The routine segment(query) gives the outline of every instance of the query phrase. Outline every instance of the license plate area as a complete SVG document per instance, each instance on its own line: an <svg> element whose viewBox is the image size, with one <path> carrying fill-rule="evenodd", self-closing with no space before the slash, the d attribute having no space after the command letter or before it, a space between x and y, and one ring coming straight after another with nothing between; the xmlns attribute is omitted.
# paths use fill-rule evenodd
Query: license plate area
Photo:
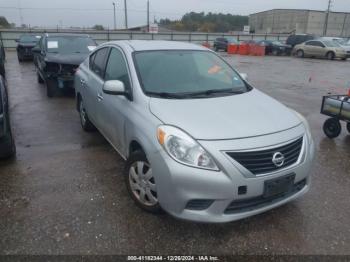
<svg viewBox="0 0 350 262"><path fill-rule="evenodd" d="M290 174L285 176L265 181L264 184L264 193L263 197L265 198L269 198L286 193L290 192L293 188L295 178L295 174Z"/></svg>

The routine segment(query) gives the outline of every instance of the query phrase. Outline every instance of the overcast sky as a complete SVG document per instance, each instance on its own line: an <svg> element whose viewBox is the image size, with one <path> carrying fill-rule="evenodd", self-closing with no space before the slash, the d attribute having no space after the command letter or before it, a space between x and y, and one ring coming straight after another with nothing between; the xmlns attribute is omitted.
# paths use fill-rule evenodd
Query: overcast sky
<svg viewBox="0 0 350 262"><path fill-rule="evenodd" d="M51 0L0 0L0 14L6 17L10 21L20 25L20 13L22 13L23 22L32 26L49 26L51 27L59 25L68 26L83 26L87 27L97 24L101 24L107 27L113 28L113 8L112 4L113 0L59 0L55 1ZM328 2L328 0L216 0L150 0L151 21L155 15L156 19L164 18L177 19L187 12L193 11L198 12L202 11L218 13L216 12L247 15L251 13L277 8L286 8L309 9L326 10ZM147 0L127 0L129 10L128 14L129 27L139 25L146 24L146 6ZM115 0L117 7L117 28L124 27L124 0ZM350 0L333 0L332 10L339 11L350 12ZM17 10L19 6L22 7L22 11Z"/></svg>

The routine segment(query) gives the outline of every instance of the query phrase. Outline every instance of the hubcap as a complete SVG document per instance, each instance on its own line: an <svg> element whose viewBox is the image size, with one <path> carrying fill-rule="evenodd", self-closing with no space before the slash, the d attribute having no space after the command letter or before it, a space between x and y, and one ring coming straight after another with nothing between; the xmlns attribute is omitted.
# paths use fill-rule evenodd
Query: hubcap
<svg viewBox="0 0 350 262"><path fill-rule="evenodd" d="M86 122L86 114L83 104L82 100L80 103L80 113L82 125L84 126Z"/></svg>
<svg viewBox="0 0 350 262"><path fill-rule="evenodd" d="M152 172L152 170L149 164L143 161L137 161L132 164L129 170L129 181L132 192L137 199L143 204L147 206L153 206L158 203L157 196L155 181Z"/></svg>

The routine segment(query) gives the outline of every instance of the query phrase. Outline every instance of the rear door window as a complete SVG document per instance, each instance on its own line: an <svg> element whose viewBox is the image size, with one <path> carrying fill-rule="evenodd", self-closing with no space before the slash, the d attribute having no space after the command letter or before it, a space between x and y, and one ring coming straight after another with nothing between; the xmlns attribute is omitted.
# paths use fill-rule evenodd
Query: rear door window
<svg viewBox="0 0 350 262"><path fill-rule="evenodd" d="M103 79L104 77L104 73L106 61L106 58L109 48L106 47L98 50L90 56L90 70Z"/></svg>

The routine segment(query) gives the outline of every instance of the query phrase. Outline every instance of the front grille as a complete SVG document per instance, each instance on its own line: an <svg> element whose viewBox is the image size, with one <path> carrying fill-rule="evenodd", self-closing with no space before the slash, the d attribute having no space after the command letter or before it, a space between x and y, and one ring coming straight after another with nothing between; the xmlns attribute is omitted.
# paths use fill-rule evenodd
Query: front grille
<svg viewBox="0 0 350 262"><path fill-rule="evenodd" d="M61 67L61 73L65 75L74 75L75 72L78 67L78 65L72 65L66 64L62 64Z"/></svg>
<svg viewBox="0 0 350 262"><path fill-rule="evenodd" d="M305 187L306 183L306 179L304 179L294 184L294 185L290 191L283 193L267 198L266 198L262 196L246 199L241 200L237 200L230 203L230 205L226 208L225 213L227 214L231 214L251 211L260 208L276 203L293 195L300 191Z"/></svg>
<svg viewBox="0 0 350 262"><path fill-rule="evenodd" d="M259 151L247 152L227 152L228 155L247 169L255 175L263 174L272 172L281 169L285 168L292 165L296 163L299 157L302 147L303 137L293 142L283 146L271 149ZM284 164L278 167L272 161L273 155L278 152L282 153L284 157Z"/></svg>

